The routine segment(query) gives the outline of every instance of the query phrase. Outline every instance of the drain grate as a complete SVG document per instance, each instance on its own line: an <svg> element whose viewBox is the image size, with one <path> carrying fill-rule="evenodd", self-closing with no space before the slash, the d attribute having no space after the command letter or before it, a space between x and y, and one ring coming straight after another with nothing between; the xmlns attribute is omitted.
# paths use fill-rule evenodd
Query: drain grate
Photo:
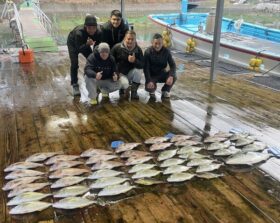
<svg viewBox="0 0 280 223"><path fill-rule="evenodd" d="M263 85L276 90L279 91L280 91L280 77L272 76L257 76L259 77L254 77L251 79L249 80L252 82Z"/></svg>
<svg viewBox="0 0 280 223"><path fill-rule="evenodd" d="M205 60L210 58L196 53L188 53L180 51L172 50L172 54L176 57L181 59L187 61L191 62L199 60Z"/></svg>

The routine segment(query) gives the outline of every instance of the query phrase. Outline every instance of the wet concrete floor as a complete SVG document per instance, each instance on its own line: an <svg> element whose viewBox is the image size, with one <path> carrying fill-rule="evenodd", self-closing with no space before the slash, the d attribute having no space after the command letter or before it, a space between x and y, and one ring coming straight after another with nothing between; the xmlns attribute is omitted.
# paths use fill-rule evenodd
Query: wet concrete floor
<svg viewBox="0 0 280 223"><path fill-rule="evenodd" d="M0 55L0 149L0 187L5 183L3 169L10 164L24 159L34 153L44 151L63 151L68 154L79 154L90 147L109 148L111 141L120 140L127 142L141 142L152 136L162 136L169 132L191 134L201 137L220 131L228 131L234 127L241 128L272 146L279 146L280 126L280 101L279 92L250 83L251 74L234 76L218 75L217 81L210 87L209 82L209 68L205 68L177 59L177 63L182 68L178 74L178 81L174 87L170 101L161 101L159 93L156 101L150 101L147 93L141 88L139 101L129 101L125 99L119 99L117 94L110 95L111 101L104 101L95 107L91 107L72 97L69 76L69 64L67 52L36 54L36 63L29 65L12 64L9 56ZM71 222L169 222L210 222L226 222L230 223L239 222L280 222L280 183L256 167L246 171L242 169L231 169L224 165L221 171L226 175L220 179L208 180L196 179L180 184L162 184L150 187L139 187L121 198L125 199L104 206L94 205L87 209L67 212L61 212L50 208L40 213L22 216L10 216L7 201L7 194L1 191L0 222L57 222L62 223ZM273 158L268 161L275 169L267 169L280 179L280 161ZM82 100L86 100L86 95L82 95Z"/></svg>

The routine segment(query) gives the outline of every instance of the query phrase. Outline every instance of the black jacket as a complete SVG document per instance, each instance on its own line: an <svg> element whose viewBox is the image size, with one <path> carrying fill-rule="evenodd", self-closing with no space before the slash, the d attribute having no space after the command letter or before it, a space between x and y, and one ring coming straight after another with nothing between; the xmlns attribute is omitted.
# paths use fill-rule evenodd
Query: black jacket
<svg viewBox="0 0 280 223"><path fill-rule="evenodd" d="M150 81L152 76L157 76L165 70L168 64L170 68L169 73L170 76L176 76L176 65L174 60L172 57L170 50L164 47L158 52L154 50L151 45L151 47L147 48L144 55L144 72L146 80L146 83Z"/></svg>
<svg viewBox="0 0 280 223"><path fill-rule="evenodd" d="M86 44L88 38L90 38L94 41L96 41L94 46L98 45L101 41L101 31L99 26L98 25L97 30L94 35L89 35L86 30L84 26L85 25L81 25L76 27L69 33L67 41L67 45L70 53L74 53L78 54L81 53L87 58L92 52L91 47L87 45Z"/></svg>
<svg viewBox="0 0 280 223"><path fill-rule="evenodd" d="M110 54L109 57L105 60L103 60L100 56L99 51L98 53L95 49L94 53L90 54L90 55L87 59L87 60L84 71L86 76L90 78L95 78L97 72L103 71L101 80L102 79L103 80L107 79L111 79L113 76L114 72L116 72L116 64L114 59Z"/></svg>
<svg viewBox="0 0 280 223"><path fill-rule="evenodd" d="M111 23L110 21L106 22L101 28L102 32L102 42L104 42L108 43L111 49L115 44L120 43L123 39L125 35L125 34L129 29L128 25L126 24L125 23L123 19L122 20L120 25L118 28L114 28Z"/></svg>
<svg viewBox="0 0 280 223"><path fill-rule="evenodd" d="M126 48L123 43L119 43L115 45L111 51L111 53L114 57L117 65L117 71L120 73L127 75L130 70L134 68L141 69L143 68L144 62L142 49L137 45L136 46L132 51L131 49L131 51ZM128 56L133 54L134 52L136 59L137 60L133 63L130 63L128 60Z"/></svg>

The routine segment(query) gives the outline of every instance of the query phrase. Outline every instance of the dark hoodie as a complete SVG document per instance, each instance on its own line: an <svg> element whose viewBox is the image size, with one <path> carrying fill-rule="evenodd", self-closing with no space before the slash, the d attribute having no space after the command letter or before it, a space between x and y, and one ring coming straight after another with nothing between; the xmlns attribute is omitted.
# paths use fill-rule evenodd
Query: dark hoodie
<svg viewBox="0 0 280 223"><path fill-rule="evenodd" d="M116 72L116 64L114 59L110 54L109 57L105 60L103 60L100 56L99 52L96 50L91 54L90 55L87 59L87 63L86 63L84 71L86 76L90 78L95 78L97 72L103 71L101 80L109 79L112 79L114 72Z"/></svg>
<svg viewBox="0 0 280 223"><path fill-rule="evenodd" d="M120 26L118 28L114 28L111 23L110 21L109 21L102 25L101 29L102 31L102 42L105 42L109 44L110 48L112 48L115 44L120 43L123 39L125 35L125 34L129 29L128 25L126 24L125 23L123 19L122 18Z"/></svg>

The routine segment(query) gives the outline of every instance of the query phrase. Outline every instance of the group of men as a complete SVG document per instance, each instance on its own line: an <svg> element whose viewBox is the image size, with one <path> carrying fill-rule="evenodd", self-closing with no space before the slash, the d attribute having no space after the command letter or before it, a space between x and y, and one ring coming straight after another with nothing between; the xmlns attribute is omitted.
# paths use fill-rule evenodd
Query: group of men
<svg viewBox="0 0 280 223"><path fill-rule="evenodd" d="M112 10L109 21L100 27L97 23L95 16L88 15L85 19L84 25L75 27L69 34L67 42L71 64L70 72L71 74L71 84L73 87L73 96L79 96L80 92L78 82L78 55L81 53L87 60L84 71L85 77L86 87L88 91L91 105L97 104L97 95L101 92L103 97L109 97L109 93L119 89L120 95L128 95L128 89L131 89L131 99L139 99L137 92L141 78L141 70L143 69L146 81L145 86L145 90L149 92L151 97L155 98L155 92L157 87L157 83L165 83L161 90L163 98L169 98L171 89L176 80L176 65L169 50L163 46L163 40L160 34L154 34L152 41L152 45L146 49L144 55L142 50L137 44L135 31L129 29L128 24L126 24L119 10ZM167 65L170 65L167 71Z"/></svg>

